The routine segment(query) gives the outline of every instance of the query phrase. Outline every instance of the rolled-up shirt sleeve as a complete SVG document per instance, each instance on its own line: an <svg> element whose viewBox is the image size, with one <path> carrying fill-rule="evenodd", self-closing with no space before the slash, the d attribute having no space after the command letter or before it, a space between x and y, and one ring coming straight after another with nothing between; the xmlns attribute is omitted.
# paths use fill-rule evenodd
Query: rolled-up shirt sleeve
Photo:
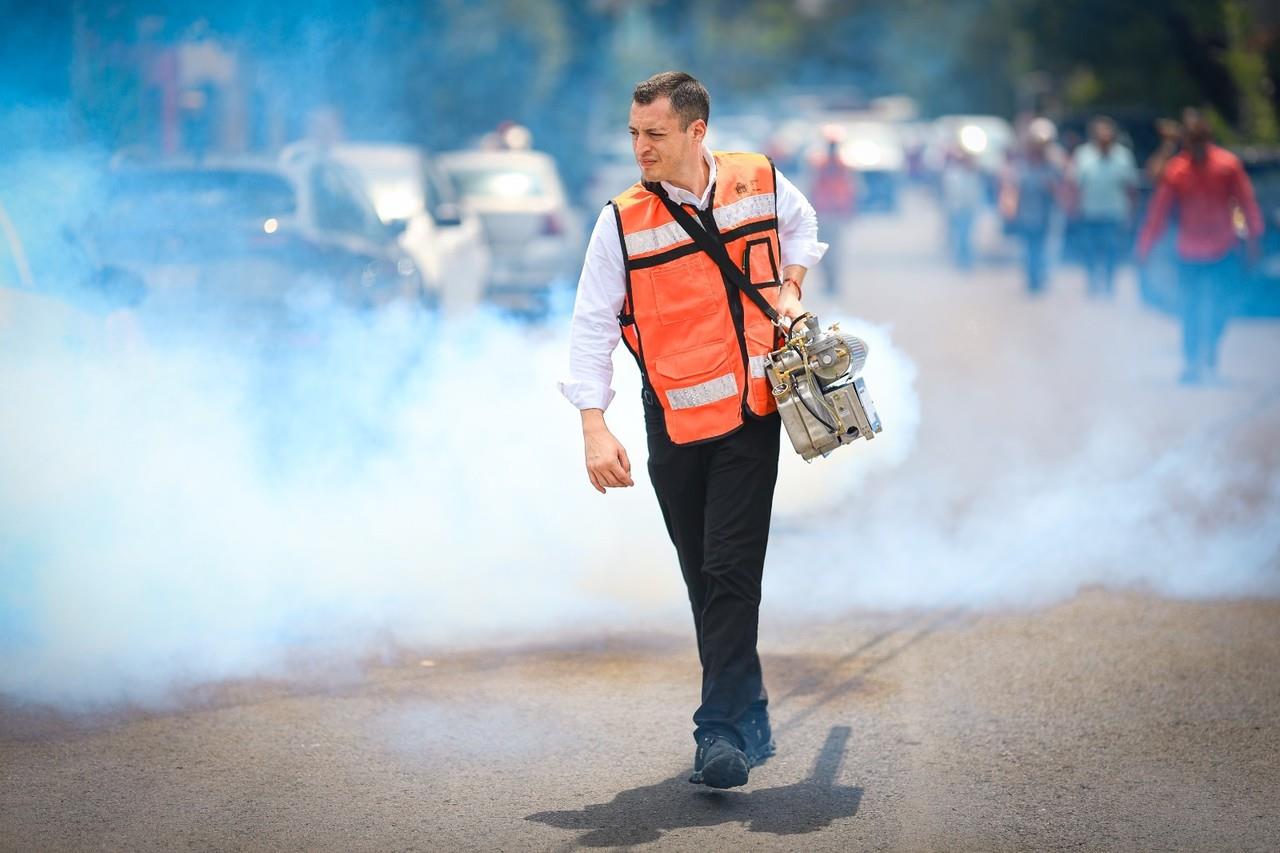
<svg viewBox="0 0 1280 853"><path fill-rule="evenodd" d="M798 265L810 268L819 262L828 248L828 244L818 241L818 224L815 210L804 195L780 172L776 172L776 205L782 267Z"/></svg>
<svg viewBox="0 0 1280 853"><path fill-rule="evenodd" d="M557 384L560 391L578 410L594 408L607 409L615 394L611 386L613 373L612 354L620 339L621 332L617 318L625 297L625 269L617 222L612 205L606 205L597 220L589 241L577 290L570 334L568 375Z"/></svg>

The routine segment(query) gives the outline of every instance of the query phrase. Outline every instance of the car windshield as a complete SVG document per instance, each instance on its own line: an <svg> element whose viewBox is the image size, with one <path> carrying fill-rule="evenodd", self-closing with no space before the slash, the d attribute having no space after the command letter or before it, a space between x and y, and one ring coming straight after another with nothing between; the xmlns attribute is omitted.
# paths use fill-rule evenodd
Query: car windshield
<svg viewBox="0 0 1280 853"><path fill-rule="evenodd" d="M885 124L865 122L848 125L847 130L847 140L866 140L880 145L891 146L899 141L898 133L892 126Z"/></svg>
<svg viewBox="0 0 1280 853"><path fill-rule="evenodd" d="M288 181L276 175L260 172L190 170L143 172L118 176L111 188L107 207L109 219L132 222L145 221L169 227L186 222L241 220L285 216L295 213L296 201L294 189Z"/></svg>
<svg viewBox="0 0 1280 853"><path fill-rule="evenodd" d="M459 166L451 169L451 176L460 194L464 196L503 199L540 197L547 194L547 182L543 174L531 168L523 169L513 166L503 165L491 167L471 166Z"/></svg>
<svg viewBox="0 0 1280 853"><path fill-rule="evenodd" d="M426 207L425 181L412 170L374 167L357 167L355 171L373 203L380 218L385 222L409 218Z"/></svg>

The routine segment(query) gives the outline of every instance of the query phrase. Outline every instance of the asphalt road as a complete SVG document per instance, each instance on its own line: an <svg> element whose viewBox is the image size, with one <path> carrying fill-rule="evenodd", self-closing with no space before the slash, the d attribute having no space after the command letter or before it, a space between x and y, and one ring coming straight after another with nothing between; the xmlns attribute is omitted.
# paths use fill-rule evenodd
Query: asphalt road
<svg viewBox="0 0 1280 853"><path fill-rule="evenodd" d="M688 730L699 677L690 635L621 633L593 641L461 650L403 649L397 659L355 668L313 661L288 680L224 683L191 691L175 709L75 715L0 703L0 850L556 850L627 847L679 850L1273 850L1280 846L1280 601L1272 595L1164 597L1118 568L1115 583L1095 571L1085 588L1057 585L1035 600L978 606L971 601L914 609L856 609L811 623L772 618L766 601L761 646L780 752L740 790L716 792L686 783L694 749ZM998 455L1051 460L1072 454L1068 414L1081 409L1080 381L1097 383L1090 401L1128 402L1117 416L1139 434L1162 435L1174 417L1208 429L1228 417L1231 449L1273 487L1278 466L1277 335L1266 323L1234 329L1223 354L1224 384L1208 391L1177 388L1176 328L1140 308L1127 288L1116 304L1096 305L1080 297L1078 274L1063 271L1049 297L1033 304L1020 296L1015 269L998 265L964 277L943 270L925 238L903 253L900 220L866 224L853 245L864 274L840 298L873 320L894 322L918 365L924 408L919 447L898 475L899 489L922 488L945 463L948 482L980 482ZM1035 405L974 407L972 378L1033 398ZM1010 351L1065 353L1045 388ZM1260 525L1278 521L1249 482L1237 483ZM1014 439L984 449L972 436L994 433ZM1188 416L1210 399L1211 417ZM955 492L957 520L967 505Z"/></svg>
<svg viewBox="0 0 1280 853"><path fill-rule="evenodd" d="M188 711L75 721L7 713L0 743L0 848L15 850L547 850L648 845L678 850L1271 850L1280 836L1280 604L1270 602L1183 603L1093 590L1048 610L980 616L964 612L863 613L766 643L779 753L742 789L719 793L686 783L693 745L686 732L697 662L680 639L621 638L595 648L479 652L423 664L412 658L327 686L225 685Z"/></svg>

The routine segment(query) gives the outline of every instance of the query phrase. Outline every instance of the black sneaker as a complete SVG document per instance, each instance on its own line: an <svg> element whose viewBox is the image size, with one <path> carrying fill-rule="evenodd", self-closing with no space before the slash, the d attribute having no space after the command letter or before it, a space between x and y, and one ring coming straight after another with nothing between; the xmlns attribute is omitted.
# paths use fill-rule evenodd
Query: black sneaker
<svg viewBox="0 0 1280 853"><path fill-rule="evenodd" d="M754 708L748 710L738 722L738 728L745 741L745 753L752 768L764 763L777 752L773 738L767 710Z"/></svg>
<svg viewBox="0 0 1280 853"><path fill-rule="evenodd" d="M704 784L710 787L722 789L743 786L748 780L750 764L745 753L726 738L718 735L705 735L699 743L695 756L694 772L689 781L696 784Z"/></svg>

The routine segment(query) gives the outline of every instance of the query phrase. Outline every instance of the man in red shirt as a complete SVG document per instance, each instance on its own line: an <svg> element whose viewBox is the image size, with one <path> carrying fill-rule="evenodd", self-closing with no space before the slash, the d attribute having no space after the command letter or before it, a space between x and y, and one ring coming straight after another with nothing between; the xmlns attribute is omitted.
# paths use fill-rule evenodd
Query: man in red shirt
<svg viewBox="0 0 1280 853"><path fill-rule="evenodd" d="M1185 115L1184 150L1167 162L1136 247L1139 261L1144 262L1165 228L1172 208L1177 204L1178 230L1176 245L1183 320L1183 344L1186 366L1181 381L1194 384L1213 377L1216 367L1218 346L1227 321L1227 298L1240 279L1239 236L1236 229L1236 210L1242 211L1247 233L1246 244L1250 261L1257 260L1263 223L1251 184L1238 157L1213 144L1210 126L1200 114L1189 110Z"/></svg>

